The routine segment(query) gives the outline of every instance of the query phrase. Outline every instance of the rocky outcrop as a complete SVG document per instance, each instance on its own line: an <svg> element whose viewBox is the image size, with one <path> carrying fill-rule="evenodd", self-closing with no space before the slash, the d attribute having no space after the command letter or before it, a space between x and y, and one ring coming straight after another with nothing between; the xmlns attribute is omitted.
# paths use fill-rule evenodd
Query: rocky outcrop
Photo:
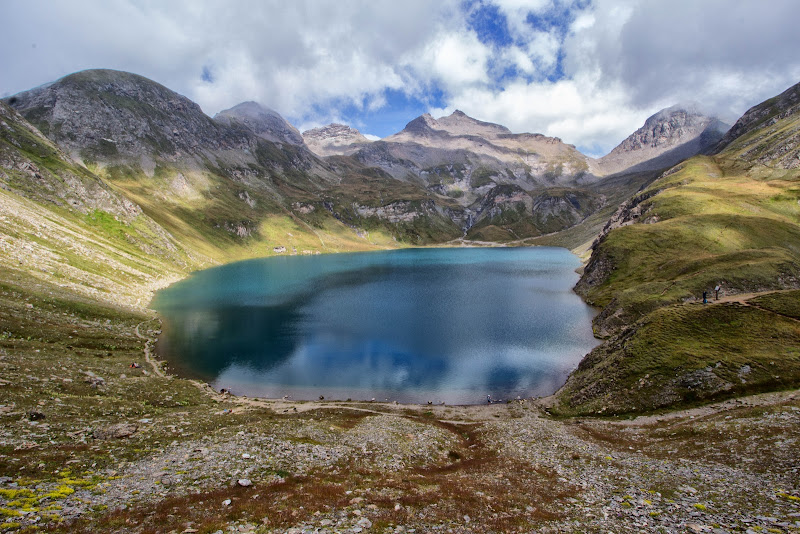
<svg viewBox="0 0 800 534"><path fill-rule="evenodd" d="M606 283L616 268L617 260L603 245L609 233L613 230L639 222L646 223L657 222L659 218L647 214L650 206L648 201L662 190L651 190L646 192L638 194L622 204L618 208L605 225L592 245L592 254L574 290L590 304L595 304L590 297L591 290ZM612 299L593 320L593 326L596 337L606 338L624 328L629 322L629 318L616 300Z"/></svg>
<svg viewBox="0 0 800 534"><path fill-rule="evenodd" d="M359 216L364 218L373 217L391 222L391 223L410 222L421 216L421 212L416 210L412 207L410 202L396 202L385 206L373 207L356 205L354 207Z"/></svg>

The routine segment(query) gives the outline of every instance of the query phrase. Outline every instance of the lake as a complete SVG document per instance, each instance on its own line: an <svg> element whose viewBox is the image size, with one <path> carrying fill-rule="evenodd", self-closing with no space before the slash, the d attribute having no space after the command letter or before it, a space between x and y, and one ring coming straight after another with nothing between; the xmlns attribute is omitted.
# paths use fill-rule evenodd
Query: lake
<svg viewBox="0 0 800 534"><path fill-rule="evenodd" d="M406 249L382 252L274 257L240 262L202 271L156 294L152 305L164 318L163 332L156 349L178 375L198 378L239 395L279 398L287 395L295 399L374 399L413 403L484 404L488 395L497 400L553 394L586 353L599 343L592 335L591 322L595 312L571 290L577 280L578 258L563 248L536 247L532 248L474 248Z"/></svg>

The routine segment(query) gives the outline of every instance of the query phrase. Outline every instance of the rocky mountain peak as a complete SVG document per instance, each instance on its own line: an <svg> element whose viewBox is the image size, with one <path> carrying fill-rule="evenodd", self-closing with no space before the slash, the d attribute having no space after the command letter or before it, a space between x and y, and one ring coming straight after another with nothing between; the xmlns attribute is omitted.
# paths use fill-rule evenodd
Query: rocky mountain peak
<svg viewBox="0 0 800 534"><path fill-rule="evenodd" d="M728 126L715 117L704 114L696 104L681 104L664 109L650 116L643 125L605 156L598 161L600 168L609 173L632 169L639 171L656 169L668 166L696 154L713 145L722 137Z"/></svg>
<svg viewBox="0 0 800 534"><path fill-rule="evenodd" d="M435 120L428 112L409 122L399 135L406 134L412 136L422 136L422 137L447 135L452 136L476 136L491 139L501 135L506 135L511 133L509 129L503 126L487 122L480 121L469 116L460 110L456 110L450 115Z"/></svg>
<svg viewBox="0 0 800 534"><path fill-rule="evenodd" d="M436 129L436 121L429 113L424 113L424 114L414 119L408 123L400 133L406 133L412 135L428 136L434 134Z"/></svg>
<svg viewBox="0 0 800 534"><path fill-rule="evenodd" d="M46 85L10 97L6 101L52 140L69 151L85 159L128 157L137 158L144 154L167 157L174 159L203 150L239 147L242 141L226 133L191 100L151 80L132 73L103 69L77 72Z"/></svg>
<svg viewBox="0 0 800 534"><path fill-rule="evenodd" d="M284 119L279 113L256 102L250 101L241 103L214 116L215 121L230 124L233 119L242 123L258 136L274 142L303 145L303 137L298 130Z"/></svg>
<svg viewBox="0 0 800 534"><path fill-rule="evenodd" d="M451 135L473 135L491 139L501 135L511 134L511 131L506 127L496 124L478 120L471 117L459 110L455 110L451 115L441 118L436 121L436 128L447 132Z"/></svg>
<svg viewBox="0 0 800 534"><path fill-rule="evenodd" d="M694 137L705 129L715 118L701 114L697 109L674 106L669 108L662 110L648 118L643 126L636 131L611 152L626 152L651 148L670 147L679 145Z"/></svg>
<svg viewBox="0 0 800 534"><path fill-rule="evenodd" d="M337 123L333 123L326 126L314 128L303 132L302 137L308 147L317 155L326 156L338 154L350 154L356 150L361 146L372 142L357 130L346 125Z"/></svg>

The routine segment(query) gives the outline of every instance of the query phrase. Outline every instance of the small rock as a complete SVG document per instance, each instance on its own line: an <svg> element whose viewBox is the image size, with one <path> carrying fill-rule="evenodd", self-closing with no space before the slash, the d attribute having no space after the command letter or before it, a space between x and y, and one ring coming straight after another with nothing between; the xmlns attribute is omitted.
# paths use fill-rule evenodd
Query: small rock
<svg viewBox="0 0 800 534"><path fill-rule="evenodd" d="M251 455L247 453L244 453L240 456L244 459L250 459L251 457Z"/></svg>
<svg viewBox="0 0 800 534"><path fill-rule="evenodd" d="M371 528L372 524L372 523L368 518L364 517L357 522L358 526L366 529Z"/></svg>
<svg viewBox="0 0 800 534"><path fill-rule="evenodd" d="M138 429L138 425L131 423L120 423L103 428L94 430L92 435L96 439L101 440L126 438L134 434Z"/></svg>
<svg viewBox="0 0 800 534"><path fill-rule="evenodd" d="M237 482L238 485L243 487L247 487L252 485L252 483L250 479L245 478L243 479L239 479Z"/></svg>
<svg viewBox="0 0 800 534"><path fill-rule="evenodd" d="M224 506L230 506L232 502L232 500L231 499L227 499L222 502L223 507Z"/></svg>
<svg viewBox="0 0 800 534"><path fill-rule="evenodd" d="M46 418L46 416L42 412L35 410L31 410L27 412L27 416L30 421L36 421L41 420Z"/></svg>

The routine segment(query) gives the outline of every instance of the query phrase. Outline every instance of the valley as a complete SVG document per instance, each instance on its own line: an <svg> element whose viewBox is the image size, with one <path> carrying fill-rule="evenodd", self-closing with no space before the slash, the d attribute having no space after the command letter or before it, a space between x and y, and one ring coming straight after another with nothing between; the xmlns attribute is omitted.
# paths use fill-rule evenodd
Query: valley
<svg viewBox="0 0 800 534"><path fill-rule="evenodd" d="M337 126L327 144L324 132L300 133L273 111L246 102L212 119L186 98L138 75L104 70L78 73L0 102L0 495L1 530L69 532L338 532L492 532L535 531L794 532L800 529L797 457L800 369L800 85L751 109L730 129L691 110L671 108L656 115L608 156L594 161L556 138L519 133L457 113L438 119L420 116L397 134L375 142ZM171 376L168 362L150 364L144 359L161 328L149 305L153 292L203 268L254 257L464 244L567 246L586 260L576 292L601 311L593 325L601 340L553 397L474 407L257 400L219 394L204 384ZM702 302L719 285L721 301Z"/></svg>

